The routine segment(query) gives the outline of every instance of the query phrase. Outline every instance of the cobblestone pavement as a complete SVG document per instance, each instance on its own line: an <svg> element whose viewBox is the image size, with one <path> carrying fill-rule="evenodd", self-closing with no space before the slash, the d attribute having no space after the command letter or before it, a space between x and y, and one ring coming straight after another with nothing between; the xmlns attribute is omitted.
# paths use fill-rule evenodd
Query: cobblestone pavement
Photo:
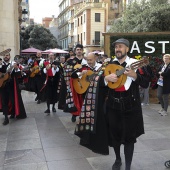
<svg viewBox="0 0 170 170"><path fill-rule="evenodd" d="M28 92L22 92L23 98L28 116L28 118L23 120L12 120L9 125L3 127L2 123L4 119L2 113L0 116L0 170L73 170L110 170L115 159L114 153L112 148L110 148L110 156L105 156L96 154L85 148L79 145L79 140L74 134L75 123L70 122L71 116L69 113L64 113L58 109L56 113L50 113L49 117L44 114L46 108L46 103L37 104L34 100L35 96L34 93ZM148 106L143 106L143 110L145 126L145 135L142 135L135 146L135 151L132 166L132 170L165 170L164 162L170 159L170 115L163 117L157 112L160 108L160 104L152 104ZM124 158L123 153L123 145L121 149L122 158ZM124 159L122 169L124 170Z"/></svg>

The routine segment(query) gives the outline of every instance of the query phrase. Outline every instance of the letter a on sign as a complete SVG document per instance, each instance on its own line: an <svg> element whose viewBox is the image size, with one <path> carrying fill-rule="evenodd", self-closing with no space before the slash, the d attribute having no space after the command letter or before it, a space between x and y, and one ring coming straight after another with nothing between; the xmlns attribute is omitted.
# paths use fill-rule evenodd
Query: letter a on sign
<svg viewBox="0 0 170 170"><path fill-rule="evenodd" d="M137 41L134 41L131 49L130 53L133 53L134 50L137 50L138 53L140 53L140 51Z"/></svg>

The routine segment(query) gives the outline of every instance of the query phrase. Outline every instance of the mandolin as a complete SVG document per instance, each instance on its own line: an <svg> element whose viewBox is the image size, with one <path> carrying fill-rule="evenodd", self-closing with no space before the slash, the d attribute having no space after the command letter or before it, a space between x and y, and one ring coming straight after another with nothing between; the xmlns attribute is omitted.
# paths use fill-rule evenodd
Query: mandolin
<svg viewBox="0 0 170 170"><path fill-rule="evenodd" d="M125 68L119 65L115 64L108 64L105 69L104 75L106 76L111 74L114 73L117 75L118 79L118 81L116 82L108 82L108 87L112 89L120 88L121 87L125 84L127 77L128 76L124 74L124 73L126 69L127 68L131 68L129 69L133 70L137 69L143 66L145 66L149 64L149 62L147 58L143 58L143 59L137 61L133 63L128 66L125 67Z"/></svg>

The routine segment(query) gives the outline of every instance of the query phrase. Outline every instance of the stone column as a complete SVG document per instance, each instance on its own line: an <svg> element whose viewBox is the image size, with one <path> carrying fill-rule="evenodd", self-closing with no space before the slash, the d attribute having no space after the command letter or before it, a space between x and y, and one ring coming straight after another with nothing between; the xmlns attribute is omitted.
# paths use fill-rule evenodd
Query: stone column
<svg viewBox="0 0 170 170"><path fill-rule="evenodd" d="M8 48L11 48L11 55L12 59L15 55L19 54L20 49L19 30L18 13L18 0L0 0L0 52Z"/></svg>

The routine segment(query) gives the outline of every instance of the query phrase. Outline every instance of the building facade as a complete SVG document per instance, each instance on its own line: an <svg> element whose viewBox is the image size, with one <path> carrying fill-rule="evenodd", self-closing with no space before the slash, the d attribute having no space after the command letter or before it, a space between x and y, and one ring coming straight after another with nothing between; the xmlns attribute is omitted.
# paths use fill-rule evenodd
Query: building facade
<svg viewBox="0 0 170 170"><path fill-rule="evenodd" d="M23 14L25 11L27 11L27 18L28 20L29 8L29 1L27 0L0 0L0 19L1 23L0 32L0 52L6 49L10 48L11 50L11 57L14 58L14 56L20 54L20 32L24 22L26 23L27 19L26 21Z"/></svg>
<svg viewBox="0 0 170 170"><path fill-rule="evenodd" d="M53 19L52 17L44 17L46 18L42 18L42 26L45 28L49 28L49 26L51 22Z"/></svg>
<svg viewBox="0 0 170 170"><path fill-rule="evenodd" d="M97 50L99 51L103 51L104 44L104 40L102 34L103 32L107 32L109 29L114 19L119 17L123 10L123 2L121 1L99 0L88 0L84 1L80 0L81 1L73 0L60 0L59 5L60 13L58 17L59 23L59 44L63 49L67 50L70 48L74 48L74 47L77 43L81 43L84 47L85 52L86 54L93 51Z"/></svg>
<svg viewBox="0 0 170 170"><path fill-rule="evenodd" d="M1 23L0 30L0 52L6 49L11 48L11 56L13 57L20 52L20 42L19 29L20 31L19 20L20 14L18 13L22 13L22 9L20 6L21 0L1 0L0 3L0 19Z"/></svg>

